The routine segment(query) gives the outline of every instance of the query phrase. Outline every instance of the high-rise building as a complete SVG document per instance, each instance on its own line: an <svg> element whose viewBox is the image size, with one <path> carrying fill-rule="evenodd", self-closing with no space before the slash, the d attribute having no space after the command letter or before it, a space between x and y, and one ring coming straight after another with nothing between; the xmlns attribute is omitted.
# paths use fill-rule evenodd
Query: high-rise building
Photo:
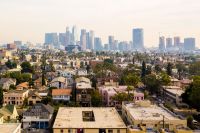
<svg viewBox="0 0 200 133"><path fill-rule="evenodd" d="M90 41L89 42L91 51L92 50L94 50L94 31L91 30L90 33Z"/></svg>
<svg viewBox="0 0 200 133"><path fill-rule="evenodd" d="M59 41L61 45L66 46L66 33L59 33Z"/></svg>
<svg viewBox="0 0 200 133"><path fill-rule="evenodd" d="M165 38L166 37L163 36L159 37L159 49L160 51L164 51L165 49Z"/></svg>
<svg viewBox="0 0 200 133"><path fill-rule="evenodd" d="M176 36L178 37L174 37L174 46L178 47L181 43L180 41L180 37Z"/></svg>
<svg viewBox="0 0 200 133"><path fill-rule="evenodd" d="M66 46L71 45L71 33L68 26L67 28L66 26Z"/></svg>
<svg viewBox="0 0 200 133"><path fill-rule="evenodd" d="M173 44L173 39L171 38L166 38L166 49L172 48Z"/></svg>
<svg viewBox="0 0 200 133"><path fill-rule="evenodd" d="M86 49L91 49L90 46L90 32L86 32Z"/></svg>
<svg viewBox="0 0 200 133"><path fill-rule="evenodd" d="M108 38L109 50L114 50L114 36L109 36Z"/></svg>
<svg viewBox="0 0 200 133"><path fill-rule="evenodd" d="M143 33L143 29L139 28L135 29L133 29L132 32L132 37L133 45L133 49L139 50L143 50L144 48L144 40Z"/></svg>
<svg viewBox="0 0 200 133"><path fill-rule="evenodd" d="M14 45L15 43L18 49L19 48L22 46L22 41L14 41Z"/></svg>
<svg viewBox="0 0 200 133"><path fill-rule="evenodd" d="M97 37L95 37L94 40L94 49L95 51L99 51L103 50L102 42L101 38Z"/></svg>
<svg viewBox="0 0 200 133"><path fill-rule="evenodd" d="M87 38L86 35L86 30L84 29L82 29L81 32L80 40L80 44L82 51L85 51L86 49Z"/></svg>
<svg viewBox="0 0 200 133"><path fill-rule="evenodd" d="M195 44L196 46L195 42L195 38L185 38L184 41L184 50L187 51L195 50Z"/></svg>
<svg viewBox="0 0 200 133"><path fill-rule="evenodd" d="M78 40L77 35L77 30L76 26L73 26L72 28L72 32L71 41L73 42L71 42L74 46Z"/></svg>
<svg viewBox="0 0 200 133"><path fill-rule="evenodd" d="M48 44L53 44L55 46L59 45L58 44L58 37L57 33L45 33L45 43Z"/></svg>

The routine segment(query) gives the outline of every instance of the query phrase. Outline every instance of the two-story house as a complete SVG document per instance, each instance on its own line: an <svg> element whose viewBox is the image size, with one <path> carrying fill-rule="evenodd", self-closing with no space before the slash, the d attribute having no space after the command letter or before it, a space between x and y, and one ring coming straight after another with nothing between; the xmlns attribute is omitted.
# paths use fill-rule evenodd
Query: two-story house
<svg viewBox="0 0 200 133"><path fill-rule="evenodd" d="M52 92L52 97L53 101L58 102L69 102L70 100L72 89L53 89Z"/></svg>
<svg viewBox="0 0 200 133"><path fill-rule="evenodd" d="M53 79L50 84L51 87L62 88L67 88L68 82L67 84L67 79L63 77L57 77Z"/></svg>
<svg viewBox="0 0 200 133"><path fill-rule="evenodd" d="M75 80L76 82L75 93L76 91L76 102L80 104L82 106L87 106L85 107L91 106L91 93L93 90L92 86L91 85L90 79L84 77L80 77Z"/></svg>
<svg viewBox="0 0 200 133"><path fill-rule="evenodd" d="M38 103L36 104L23 113L23 117L22 121L23 125L23 129L33 128L40 129L46 129L50 127L51 126L52 118L54 110L52 106L43 104L42 103Z"/></svg>

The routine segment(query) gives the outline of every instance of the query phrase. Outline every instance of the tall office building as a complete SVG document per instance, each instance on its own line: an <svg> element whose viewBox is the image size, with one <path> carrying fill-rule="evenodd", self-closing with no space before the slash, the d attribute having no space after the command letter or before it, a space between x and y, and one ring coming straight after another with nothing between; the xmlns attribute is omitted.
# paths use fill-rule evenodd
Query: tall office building
<svg viewBox="0 0 200 133"><path fill-rule="evenodd" d="M178 37L174 37L174 46L178 47L181 43L180 41L180 37L176 36Z"/></svg>
<svg viewBox="0 0 200 133"><path fill-rule="evenodd" d="M173 39L171 38L166 38L166 49L172 48L173 44Z"/></svg>
<svg viewBox="0 0 200 133"><path fill-rule="evenodd" d="M80 40L80 44L82 51L85 51L86 49L87 38L86 35L86 30L84 29L82 29L81 32Z"/></svg>
<svg viewBox="0 0 200 133"><path fill-rule="evenodd" d="M76 26L73 26L72 29L71 42L74 46L78 40L77 35L77 30Z"/></svg>
<svg viewBox="0 0 200 133"><path fill-rule="evenodd" d="M108 38L109 50L114 50L114 36L109 36Z"/></svg>
<svg viewBox="0 0 200 133"><path fill-rule="evenodd" d="M184 50L186 51L190 51L195 50L195 44L196 46L195 42L195 38L185 38L184 41Z"/></svg>
<svg viewBox="0 0 200 133"><path fill-rule="evenodd" d="M58 44L58 37L57 33L45 33L45 43L48 44L53 44L55 46L59 45Z"/></svg>
<svg viewBox="0 0 200 133"><path fill-rule="evenodd" d="M71 45L71 33L68 26L67 28L66 26L66 45L65 46Z"/></svg>
<svg viewBox="0 0 200 133"><path fill-rule="evenodd" d="M91 30L90 33L90 41L89 42L91 51L92 50L94 50L94 31Z"/></svg>
<svg viewBox="0 0 200 133"><path fill-rule="evenodd" d="M86 49L90 49L90 32L86 32Z"/></svg>
<svg viewBox="0 0 200 133"><path fill-rule="evenodd" d="M159 49L160 51L164 51L165 49L165 38L166 37L163 36L159 37Z"/></svg>
<svg viewBox="0 0 200 133"><path fill-rule="evenodd" d="M132 37L133 45L133 49L139 50L143 50L144 48L144 40L143 33L143 29L139 28L135 29L133 29L132 32Z"/></svg>
<svg viewBox="0 0 200 133"><path fill-rule="evenodd" d="M95 37L94 40L94 50L97 51L102 51L103 49L102 42L101 38L97 37Z"/></svg>
<svg viewBox="0 0 200 133"><path fill-rule="evenodd" d="M61 45L66 46L66 33L59 33L59 41Z"/></svg>

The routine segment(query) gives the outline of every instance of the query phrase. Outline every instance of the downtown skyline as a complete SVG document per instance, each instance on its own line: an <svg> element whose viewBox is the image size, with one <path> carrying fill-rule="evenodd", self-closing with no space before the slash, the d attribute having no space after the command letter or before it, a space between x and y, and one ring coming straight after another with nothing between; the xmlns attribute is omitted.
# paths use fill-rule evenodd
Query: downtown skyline
<svg viewBox="0 0 200 133"><path fill-rule="evenodd" d="M10 2L3 0L0 3L0 15L1 19L0 32L0 43L9 43L15 40L29 41L35 43L44 43L44 33L51 32L65 32L63 27L77 25L79 35L81 29L94 30L96 36L101 37L103 41L103 44L108 42L108 36L113 35L116 40L125 41L132 41L132 28L144 28L144 43L145 47L158 46L159 41L158 39L159 35L169 37L180 36L182 39L186 37L194 37L197 41L197 47L199 47L200 37L199 25L200 21L200 2L197 0L174 0L162 1L154 0L145 3L144 0L138 1L134 0L116 1L111 0L105 1L96 1L87 0L83 2L78 1L64 0L57 1L53 0L46 2L47 0L40 1L38 0L27 2L23 0L19 1L14 0ZM8 6L11 8L8 10Z"/></svg>

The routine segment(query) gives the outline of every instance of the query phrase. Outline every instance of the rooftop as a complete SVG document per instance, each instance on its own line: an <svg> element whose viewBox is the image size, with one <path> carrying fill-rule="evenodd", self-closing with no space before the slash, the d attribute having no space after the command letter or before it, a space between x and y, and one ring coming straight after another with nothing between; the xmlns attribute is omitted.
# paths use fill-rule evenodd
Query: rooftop
<svg viewBox="0 0 200 133"><path fill-rule="evenodd" d="M184 92L183 90L175 89L167 89L165 90L175 95L181 96Z"/></svg>
<svg viewBox="0 0 200 133"><path fill-rule="evenodd" d="M52 92L53 97L54 96L63 95L71 95L72 90L70 89L53 89Z"/></svg>
<svg viewBox="0 0 200 133"><path fill-rule="evenodd" d="M3 123L5 124L0 124L0 128L3 133L11 133L15 132L15 130L22 124L18 123Z"/></svg>
<svg viewBox="0 0 200 133"><path fill-rule="evenodd" d="M110 107L102 108L89 107L85 108L77 107L60 107L54 123L53 128L126 128L126 127L123 121L119 115L115 108ZM85 112L92 112L92 121L85 121L83 118L84 111Z"/></svg>
<svg viewBox="0 0 200 133"><path fill-rule="evenodd" d="M167 120L179 120L179 118L175 116L175 115L163 108L156 105L151 105L147 107L139 106L133 103L127 103L129 104L125 104L125 109L129 111L134 120L162 120L164 115L164 118Z"/></svg>

